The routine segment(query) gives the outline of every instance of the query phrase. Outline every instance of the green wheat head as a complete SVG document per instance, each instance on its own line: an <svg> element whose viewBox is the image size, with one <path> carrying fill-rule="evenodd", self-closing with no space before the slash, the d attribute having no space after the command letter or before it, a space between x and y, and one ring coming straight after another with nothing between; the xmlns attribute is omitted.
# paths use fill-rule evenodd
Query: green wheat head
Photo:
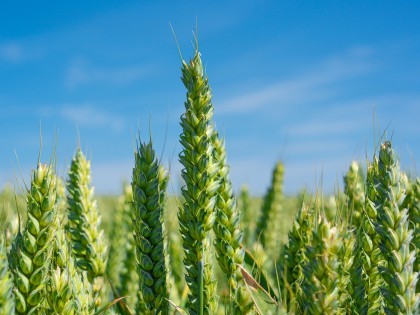
<svg viewBox="0 0 420 315"><path fill-rule="evenodd" d="M414 314L418 312L419 297L415 293L418 274L413 269L416 256L416 251L410 248L414 230L410 228L410 224L408 214L408 209L402 207L406 191L404 181L401 180L401 175L398 158L391 146L391 142L387 141L381 145L379 155L378 172L376 180L378 192L377 198L375 204L375 208L378 214L375 226L377 232L381 237L380 248L388 265L379 266L380 272L387 285L382 288L382 293L384 297L385 312L395 314Z"/></svg>
<svg viewBox="0 0 420 315"><path fill-rule="evenodd" d="M13 292L13 280L10 273L9 268L6 250L6 244L3 233L0 236L0 315L10 315L15 314L15 304Z"/></svg>
<svg viewBox="0 0 420 315"><path fill-rule="evenodd" d="M296 308L296 295L302 295L301 285L303 278L303 266L307 263L308 259L306 255L306 250L305 245L310 244L312 239L312 232L314 224L314 220L313 209L304 203L302 205L295 219L291 230L288 234L288 243L284 246L283 255L283 260L279 270L281 274L280 284L281 283L284 299L284 303L286 303L288 311L294 311Z"/></svg>
<svg viewBox="0 0 420 315"><path fill-rule="evenodd" d="M136 246L136 252L138 265L137 270L139 278L139 299L137 305L138 312L142 314L168 314L168 304L167 300L169 293L167 277L167 267L165 253L165 248L163 218L166 188L168 180L168 173L160 166L151 142L147 144L143 142L135 153L135 166L133 170L132 184L133 196L132 210L133 214L134 238Z"/></svg>
<svg viewBox="0 0 420 315"><path fill-rule="evenodd" d="M420 178L409 180L405 174L403 177L406 182L407 191L405 201L404 199L403 208L408 208L408 212L410 224L414 226L414 236L412 242L411 249L414 249L416 252L416 258L414 266L414 271L419 273L420 269L420 212ZM420 293L420 281L417 281L416 293Z"/></svg>
<svg viewBox="0 0 420 315"><path fill-rule="evenodd" d="M353 160L347 173L344 177L344 190L347 197L347 208L349 212L347 215L347 220L351 220L350 221L353 227L359 227L364 206L365 202L365 195L364 188L363 175L360 164Z"/></svg>
<svg viewBox="0 0 420 315"><path fill-rule="evenodd" d="M377 182L378 174L378 161L375 155L373 162L368 165L366 182L365 207L361 217L361 225L357 231L355 253L355 261L352 270L352 277L354 292L353 297L355 304L355 309L358 314L381 314L383 311L383 299L380 290L384 283L378 268L386 263L381 252L379 247L380 241L380 235L376 233L375 226L377 218L377 206L379 202L379 194Z"/></svg>
<svg viewBox="0 0 420 315"><path fill-rule="evenodd" d="M88 288L83 280L82 275L78 273L71 251L71 247L67 240L64 229L61 223L57 223L58 226L56 232L53 244L54 250L52 259L50 280L47 289L47 299L49 306L49 310L48 314L57 315L89 315L90 298Z"/></svg>
<svg viewBox="0 0 420 315"><path fill-rule="evenodd" d="M91 180L90 161L88 161L80 149L78 149L71 163L67 185L68 197L68 223L67 227L70 233L73 252L77 263L77 267L82 271L87 271L88 278L93 287L94 301L95 308L99 307L101 303L100 295L103 288L103 276L105 272L107 261L107 245L105 241L104 232L101 227L101 216L94 195L94 190L91 186Z"/></svg>
<svg viewBox="0 0 420 315"><path fill-rule="evenodd" d="M227 277L231 296L230 299L235 302L233 313L246 314L246 310L249 310L252 306L252 302L250 298L246 299L246 290L239 291L243 286L241 268L237 265L242 265L244 261L244 250L241 246L242 238L242 231L240 227L240 216L229 175L229 166L227 163L226 153L224 141L220 139L216 131L212 138L214 149L214 156L219 165L218 177L219 183L219 187L217 193L216 214L216 218L214 226L215 238L214 244L216 249L218 262L221 269Z"/></svg>
<svg viewBox="0 0 420 315"><path fill-rule="evenodd" d="M342 226L340 229L340 236L339 236L342 240L342 246L339 250L338 255L340 261L339 278L339 306L341 311L347 310L354 309L354 303L353 298L354 290L352 278L352 271L354 267L355 253L355 249L356 239L354 231L346 226Z"/></svg>
<svg viewBox="0 0 420 315"><path fill-rule="evenodd" d="M197 50L194 57L188 64L183 60L182 73L182 80L187 90L187 99L185 103L185 112L181 117L181 124L183 131L179 139L184 149L178 157L183 166L182 177L185 182L182 192L185 202L180 208L178 215L184 250L184 263L186 270L185 278L190 290L189 296L188 307L190 314L214 314L216 306L216 283L211 262L211 249L210 234L215 218L215 205L217 200L216 193L219 185L217 179L218 165L213 156L213 147L211 138L213 134L213 107L211 101L211 91L203 69L200 55Z"/></svg>
<svg viewBox="0 0 420 315"><path fill-rule="evenodd" d="M346 314L339 311L339 276L340 262L338 257L340 248L342 247L342 240L337 227L331 225L326 219L322 217L313 232L313 240L312 244L306 246L306 256L308 260L303 269L304 278L302 282L302 291L303 295L300 304L303 314L317 314L321 315L332 314Z"/></svg>
<svg viewBox="0 0 420 315"><path fill-rule="evenodd" d="M19 233L14 242L11 250L9 260L14 279L14 292L16 303L16 312L20 314L45 314L45 286L49 279L49 274L53 247L50 246L55 234L56 200L56 177L51 166L39 163L36 170L32 172L30 189L27 198L27 219L22 233Z"/></svg>
<svg viewBox="0 0 420 315"><path fill-rule="evenodd" d="M273 259L277 259L279 243L279 225L283 204L283 185L284 167L281 162L277 162L273 171L271 185L264 199L261 212L261 215L257 224L256 234L257 240L259 238L267 253Z"/></svg>

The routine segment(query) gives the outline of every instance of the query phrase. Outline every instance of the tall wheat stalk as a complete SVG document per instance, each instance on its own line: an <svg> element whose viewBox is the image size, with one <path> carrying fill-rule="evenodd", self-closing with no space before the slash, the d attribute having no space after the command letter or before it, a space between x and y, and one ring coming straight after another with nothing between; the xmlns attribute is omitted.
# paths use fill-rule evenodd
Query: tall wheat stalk
<svg viewBox="0 0 420 315"><path fill-rule="evenodd" d="M184 60L182 66L182 80L187 90L187 95L185 103L185 112L181 117L182 134L179 139L184 149L178 157L183 166L182 177L186 183L181 192L185 200L179 211L178 216L185 254L184 263L186 270L185 278L190 291L189 296L188 307L190 314L214 314L216 307L216 281L214 277L211 258L211 249L210 234L215 218L215 205L217 200L216 193L219 185L217 179L218 165L213 156L213 146L211 138L213 134L213 107L211 101L211 91L203 69L200 53L197 51L188 64Z"/></svg>
<svg viewBox="0 0 420 315"><path fill-rule="evenodd" d="M231 181L229 175L229 167L227 160L224 140L220 139L216 131L212 137L212 141L214 148L214 157L218 164L219 169L218 173L219 187L217 192L216 213L216 218L214 226L215 238L214 244L216 249L219 266L226 276L228 281L230 294L230 300L235 303L231 312L236 313L245 314L251 309L253 304L250 297L246 297L247 293L243 286L242 275L240 266L244 263L244 250L241 246L242 240L242 231L240 225L240 214L236 202Z"/></svg>
<svg viewBox="0 0 420 315"><path fill-rule="evenodd" d="M96 309L101 305L101 293L104 287L104 281L103 277L105 272L107 261L107 246L101 224L101 217L94 194L94 189L91 185L91 177L90 164L79 147L71 163L67 185L68 197L68 229L70 233L72 246L73 250L79 270L86 271L89 281L92 285L94 298L93 302Z"/></svg>

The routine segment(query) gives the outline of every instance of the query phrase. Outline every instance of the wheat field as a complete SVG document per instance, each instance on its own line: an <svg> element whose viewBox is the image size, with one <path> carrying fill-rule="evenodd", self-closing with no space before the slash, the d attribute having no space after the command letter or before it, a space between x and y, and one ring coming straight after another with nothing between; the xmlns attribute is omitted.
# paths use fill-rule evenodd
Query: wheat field
<svg viewBox="0 0 420 315"><path fill-rule="evenodd" d="M76 149L65 179L56 175L55 162L34 164L30 182L24 194L6 186L0 194L0 314L226 314L419 314L419 275L420 179L401 170L398 156L391 141L384 136L374 154L365 164L353 161L343 179L344 191L332 196L303 192L294 196L285 195L283 185L286 168L281 160L274 164L268 191L261 197L252 195L245 186L239 191L234 191L225 144L213 116L218 107L212 101L212 91L198 50L190 60L181 62L181 76L186 92L184 112L180 118L182 132L178 138L183 148L179 155L183 185L180 192L169 193L169 168L158 159L151 136L147 141L139 137L132 161L132 177L129 183L121 183L122 192L120 197L95 195L91 174L91 163L80 147Z"/></svg>

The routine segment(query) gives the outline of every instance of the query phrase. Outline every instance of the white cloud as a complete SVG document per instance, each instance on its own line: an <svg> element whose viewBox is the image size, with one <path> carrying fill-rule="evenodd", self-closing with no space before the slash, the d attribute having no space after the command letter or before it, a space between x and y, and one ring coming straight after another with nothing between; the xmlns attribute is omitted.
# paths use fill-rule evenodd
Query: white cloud
<svg viewBox="0 0 420 315"><path fill-rule="evenodd" d="M66 74L66 85L70 88L75 88L79 86L98 83L101 83L113 85L124 85L146 76L150 70L148 66L132 66L128 67L106 68L96 67L91 65L85 60L75 60L70 66Z"/></svg>
<svg viewBox="0 0 420 315"><path fill-rule="evenodd" d="M257 88L255 90L244 93L230 99L222 100L218 110L221 113L253 112L267 106L278 104L290 106L330 99L338 94L335 88L329 86L338 81L347 79L370 71L372 65L369 59L372 54L372 50L368 47L356 47L347 51L340 55L332 57L320 63L307 72L300 75L292 79L280 80L270 85Z"/></svg>
<svg viewBox="0 0 420 315"><path fill-rule="evenodd" d="M124 120L116 115L107 112L103 109L95 107L90 104L75 105L69 104L58 107L59 115L68 120L82 126L93 127L109 127L116 131L121 131L125 124Z"/></svg>

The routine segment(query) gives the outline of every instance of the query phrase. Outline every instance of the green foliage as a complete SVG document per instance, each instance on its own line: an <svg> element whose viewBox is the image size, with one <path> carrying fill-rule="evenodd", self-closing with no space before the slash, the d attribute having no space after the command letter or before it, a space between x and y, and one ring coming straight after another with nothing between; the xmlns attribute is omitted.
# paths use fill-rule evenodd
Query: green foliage
<svg viewBox="0 0 420 315"><path fill-rule="evenodd" d="M183 60L182 73L182 80L187 90L187 99L184 104L185 112L181 117L182 133L180 137L180 141L183 147L183 151L179 156L180 161L183 166L182 175L186 185L182 188L182 194L185 201L180 208L178 215L184 250L184 262L186 270L185 278L190 290L189 296L188 307L190 314L214 314L216 309L216 283L211 262L211 249L210 234L215 218L214 208L217 201L216 193L219 185L217 179L218 165L213 156L213 147L211 138L213 134L213 107L211 101L211 93L207 78L205 76L200 55L197 51L194 57L188 64Z"/></svg>
<svg viewBox="0 0 420 315"><path fill-rule="evenodd" d="M56 179L51 166L40 163L32 173L30 189L27 196L27 219L22 233L19 233L14 242L10 254L10 267L12 271L15 285L14 292L16 303L16 311L20 314L43 314L46 308L45 301L45 286L48 282L53 248L51 244L55 234L56 202Z"/></svg>
<svg viewBox="0 0 420 315"><path fill-rule="evenodd" d="M163 216L166 188L168 180L168 174L159 164L154 150L151 141L147 144L143 142L135 153L135 166L133 170L132 184L133 196L132 210L133 215L134 238L136 246L136 252L138 265L137 270L139 278L139 298L137 304L138 311L142 314L168 314L169 305L167 299L169 295L169 291L167 277L167 267L165 255L165 250Z"/></svg>

